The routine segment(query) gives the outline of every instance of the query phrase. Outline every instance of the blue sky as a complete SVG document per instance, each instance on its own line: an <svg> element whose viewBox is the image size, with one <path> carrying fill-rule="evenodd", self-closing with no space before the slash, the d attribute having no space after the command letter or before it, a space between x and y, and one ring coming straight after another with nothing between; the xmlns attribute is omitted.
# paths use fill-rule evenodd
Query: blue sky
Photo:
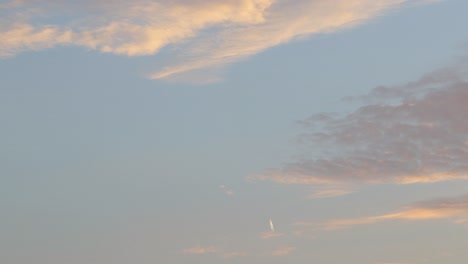
<svg viewBox="0 0 468 264"><path fill-rule="evenodd" d="M14 264L97 263L354 263L365 264L466 263L468 212L468 154L467 63L466 2L459 0L431 1L379 0L325 0L133 1L68 1L19 0L0 2L0 204L3 219L0 223L0 262ZM275 231L269 230L269 218L275 225Z"/></svg>

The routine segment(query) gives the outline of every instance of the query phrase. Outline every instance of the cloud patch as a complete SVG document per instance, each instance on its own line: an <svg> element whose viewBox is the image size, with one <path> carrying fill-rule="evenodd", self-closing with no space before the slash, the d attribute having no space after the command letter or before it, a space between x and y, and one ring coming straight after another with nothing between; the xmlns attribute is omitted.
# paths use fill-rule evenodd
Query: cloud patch
<svg viewBox="0 0 468 264"><path fill-rule="evenodd" d="M348 114L342 116L330 113L320 113L300 122L305 127L305 133L300 136L300 142L305 146L323 152L320 156L304 157L278 169L273 169L254 178L261 180L268 180L285 184L311 184L326 186L330 185L385 184L390 183L399 184L428 183L455 180L468 179L468 103L467 61L465 60L459 64L434 71L413 82L397 87L377 87L368 94L355 99L368 103Z"/></svg>
<svg viewBox="0 0 468 264"><path fill-rule="evenodd" d="M206 73L254 55L269 48L316 34L334 32L361 24L384 14L390 10L408 4L409 0L300 0L295 1L277 0L194 0L163 0L159 1L145 0L127 1L119 0L110 2L102 0L93 1L39 0L13 0L0 4L0 37L3 41L0 45L0 56L7 57L26 51L49 48L59 45L80 46L106 53L128 56L148 56L158 54L164 47L171 47L173 58L168 64L162 65L148 77L154 79L180 79L188 76L193 79L194 75Z"/></svg>

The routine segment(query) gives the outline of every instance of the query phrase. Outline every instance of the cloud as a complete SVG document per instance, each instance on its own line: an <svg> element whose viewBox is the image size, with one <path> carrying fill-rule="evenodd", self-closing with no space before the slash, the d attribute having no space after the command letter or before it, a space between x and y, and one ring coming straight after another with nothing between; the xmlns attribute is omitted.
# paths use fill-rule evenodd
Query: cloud
<svg viewBox="0 0 468 264"><path fill-rule="evenodd" d="M400 262L380 262L376 264L409 264L405 262L406 263Z"/></svg>
<svg viewBox="0 0 468 264"><path fill-rule="evenodd" d="M335 186L331 185L333 186L319 186L310 194L307 197L311 199L329 198L332 197L342 196L350 194L354 192L349 186Z"/></svg>
<svg viewBox="0 0 468 264"><path fill-rule="evenodd" d="M272 239L270 238L280 237L284 235L285 234L277 232L271 231L267 232L264 232L259 236L263 239Z"/></svg>
<svg viewBox="0 0 468 264"><path fill-rule="evenodd" d="M300 143L312 149L321 151L321 156L307 157L294 161L279 169L274 169L253 178L286 184L314 184L320 186L347 184L351 185L362 184L381 184L386 183L405 184L438 182L452 180L468 179L468 103L468 83L465 79L468 75L467 61L465 60L455 65L438 70L424 76L418 80L398 87L377 87L367 95L356 99L367 102L367 104L346 115L340 116L336 114L323 113L315 115L301 122L306 131L300 138Z"/></svg>
<svg viewBox="0 0 468 264"><path fill-rule="evenodd" d="M111 4L104 0L92 1L83 1L79 4L61 0L54 1L37 0L33 1L17 1L6 4L9 17L5 20L6 26L0 32L2 39L13 40L1 46L1 55L12 55L21 51L41 49L60 44L70 44L83 46L103 52L131 56L155 55L166 45L189 41L203 30L216 26L223 27L231 24L239 26L256 24L264 21L264 11L271 4L271 0L239 0L217 1L161 1L139 0L130 2L122 1L115 1ZM60 24L52 23L42 17L55 15L60 16L66 21ZM54 37L60 32L66 32L73 37L58 42ZM18 21L22 21L22 27L29 29L19 31L15 28ZM27 32L36 32L31 37Z"/></svg>
<svg viewBox="0 0 468 264"><path fill-rule="evenodd" d="M38 50L51 47L58 44L69 44L72 40L72 32L67 30L63 30L59 28L51 26L35 27L28 24L20 23L16 23L6 30L0 33L2 40L0 44L0 57L9 57L23 50Z"/></svg>
<svg viewBox="0 0 468 264"><path fill-rule="evenodd" d="M188 254L196 254L198 255L203 254L207 254L216 253L218 250L214 247L205 247L197 246L195 247L194 247L183 250L183 253Z"/></svg>
<svg viewBox="0 0 468 264"><path fill-rule="evenodd" d="M155 79L170 78L174 79L191 78L212 72L227 65L249 57L272 47L316 34L333 32L358 25L384 14L411 1L405 0L305 0L290 1L282 0L166 0L159 1L145 0L128 1L118 0L112 2L101 0L94 1L38 0L8 1L0 6L1 19L0 36L3 41L0 47L0 56L11 56L25 51L49 48L59 45L77 45L102 52L128 56L146 56L158 54L165 47L173 47L171 55L176 55L169 64L163 65L148 77ZM419 1L423 3L432 1Z"/></svg>
<svg viewBox="0 0 468 264"><path fill-rule="evenodd" d="M228 196L233 196L235 194L234 191L233 191L229 189L224 185L219 185L219 188Z"/></svg>
<svg viewBox="0 0 468 264"><path fill-rule="evenodd" d="M296 249L293 247L284 247L282 248L277 249L273 251L272 251L271 255L274 256L283 256L288 255L294 251Z"/></svg>
<svg viewBox="0 0 468 264"><path fill-rule="evenodd" d="M204 255L208 254L212 255L216 254L216 256L224 259L228 259L240 257L248 256L248 253L244 251L228 251L211 246L207 247L197 246L191 248L185 249L182 252L185 254L200 255Z"/></svg>
<svg viewBox="0 0 468 264"><path fill-rule="evenodd" d="M346 195L351 193L354 192L350 190L338 189L325 189L313 193L308 196L308 197L313 199L326 198L340 196Z"/></svg>
<svg viewBox="0 0 468 264"><path fill-rule="evenodd" d="M220 255L222 256L220 257L225 258L232 258L248 256L248 253L246 252L226 252Z"/></svg>
<svg viewBox="0 0 468 264"><path fill-rule="evenodd" d="M468 194L460 197L445 198L425 201L414 204L405 209L394 213L360 218L333 220L320 224L303 222L296 223L296 226L318 226L323 229L332 230L359 225L370 224L384 221L397 220L406 220L411 221L420 220L443 219L449 219L456 223L466 223L468 220Z"/></svg>

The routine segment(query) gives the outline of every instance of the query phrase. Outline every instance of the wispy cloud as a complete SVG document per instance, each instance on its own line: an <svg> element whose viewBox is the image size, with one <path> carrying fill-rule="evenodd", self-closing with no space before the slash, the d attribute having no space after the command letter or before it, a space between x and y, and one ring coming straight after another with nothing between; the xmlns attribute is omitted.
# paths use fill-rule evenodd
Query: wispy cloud
<svg viewBox="0 0 468 264"><path fill-rule="evenodd" d="M274 256L283 256L291 254L295 249L296 248L292 247L288 246L289 247L285 247L277 249L273 251L272 251L271 255Z"/></svg>
<svg viewBox="0 0 468 264"><path fill-rule="evenodd" d="M400 262L380 262L376 264L410 264L408 263L404 262L406 263Z"/></svg>
<svg viewBox="0 0 468 264"><path fill-rule="evenodd" d="M196 247L189 248L182 250L182 253L186 254L199 255L204 255L208 254L213 255L220 258L226 259L249 256L248 255L248 253L244 251L233 251L223 250L223 249L212 246L206 247L198 246L194 246Z"/></svg>
<svg viewBox="0 0 468 264"><path fill-rule="evenodd" d="M296 226L309 227L314 227L327 230L332 230L354 226L393 220L419 220L442 219L449 219L455 223L466 223L468 220L468 194L460 197L445 198L425 201L416 203L409 207L397 212L374 216L358 218L333 220L322 223L315 223L299 222L295 224Z"/></svg>
<svg viewBox="0 0 468 264"><path fill-rule="evenodd" d="M224 185L219 185L219 189L220 189L228 196L233 196L235 194L234 191L233 191L229 189Z"/></svg>
<svg viewBox="0 0 468 264"><path fill-rule="evenodd" d="M15 54L24 50L38 50L51 47L58 44L67 44L71 42L73 34L70 30L62 29L52 26L33 26L29 24L19 22L14 24L7 30L3 30L0 34L2 41L0 44L0 57L5 57L12 56Z"/></svg>
<svg viewBox="0 0 468 264"><path fill-rule="evenodd" d="M300 0L296 1L276 0L195 0L157 1L147 0L125 1L119 0L110 2L102 0L67 1L63 0L48 1L44 0L16 0L1 4L0 9L2 15L0 30L0 36L3 41L0 45L0 56L12 56L23 51L44 49L59 45L78 45L103 52L129 56L142 56L155 55L165 47L170 46L176 49L178 56L168 65L163 65L149 77L154 79L169 78L184 78L202 69L205 73L261 52L268 48L316 34L333 32L360 24L384 14L390 10L412 1L404 0Z"/></svg>
<svg viewBox="0 0 468 264"><path fill-rule="evenodd" d="M196 255L203 254L209 254L218 252L218 251L215 247L209 246L211 247L205 247L198 246L194 247L186 249L183 250L183 253L188 254L198 254Z"/></svg>
<svg viewBox="0 0 468 264"><path fill-rule="evenodd" d="M9 41L1 47L1 55L11 55L29 49L37 49L49 47L59 44L79 45L105 52L130 56L155 55L165 46L176 43L183 44L199 34L203 30L216 26L241 25L249 25L264 22L264 10L271 4L270 0L191 1L162 1L140 0L130 2L126 1L118 1L110 2L101 0L95 1L84 0L79 3L61 0L53 1L37 0L33 1L12 1L3 12L9 15L4 21L4 26L1 31L2 36L9 37ZM44 17L60 16L64 20L61 24L53 23ZM66 31L70 37L62 41L58 41L52 36L58 36ZM29 31L18 30L18 24ZM27 32L36 32L32 36Z"/></svg>
<svg viewBox="0 0 468 264"><path fill-rule="evenodd" d="M280 237L284 235L285 234L277 232L271 231L267 232L260 233L262 234L259 236L263 239L269 239L277 237Z"/></svg>
<svg viewBox="0 0 468 264"><path fill-rule="evenodd" d="M235 251L237 252L226 252L221 254L221 257L224 258L232 258L243 257L248 256L248 253L247 252L239 251L240 252Z"/></svg>
<svg viewBox="0 0 468 264"><path fill-rule="evenodd" d="M316 186L316 188L314 188L313 192L308 195L307 197L311 199L317 199L334 197L347 195L352 193L355 191L349 186L331 185L329 186L325 185L327 186Z"/></svg>
<svg viewBox="0 0 468 264"><path fill-rule="evenodd" d="M468 68L465 60L456 65L438 70L424 76L418 80L398 87L377 87L367 95L356 99L364 100L367 104L344 116L325 113L317 114L301 122L307 131L299 138L302 145L322 150L323 155L319 157L306 157L291 163L280 169L274 169L255 178L262 180L270 180L278 183L291 184L314 184L320 186L347 184L369 184L392 183L403 184L436 182L461 179L468 179L468 106L468 84L465 80L468 76Z"/></svg>

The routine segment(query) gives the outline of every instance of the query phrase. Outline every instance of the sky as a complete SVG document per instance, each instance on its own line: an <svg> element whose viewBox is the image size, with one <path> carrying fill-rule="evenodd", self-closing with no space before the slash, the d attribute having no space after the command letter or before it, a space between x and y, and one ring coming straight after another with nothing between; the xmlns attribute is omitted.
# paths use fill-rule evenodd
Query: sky
<svg viewBox="0 0 468 264"><path fill-rule="evenodd" d="M101 0L1 0L0 7L0 263L13 264L85 264L210 263L431 264L465 264L468 257L468 37L466 30L468 2L461 0L163 0Z"/></svg>

